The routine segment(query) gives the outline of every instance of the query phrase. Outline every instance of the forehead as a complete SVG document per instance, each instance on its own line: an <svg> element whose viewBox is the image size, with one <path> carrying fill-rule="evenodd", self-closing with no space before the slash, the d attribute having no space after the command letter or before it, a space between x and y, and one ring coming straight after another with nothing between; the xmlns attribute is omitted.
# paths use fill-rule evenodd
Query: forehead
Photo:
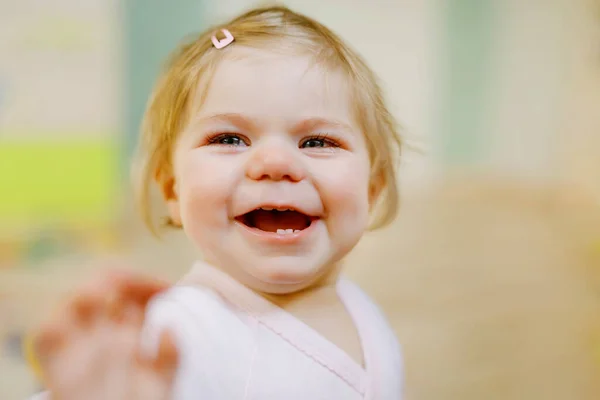
<svg viewBox="0 0 600 400"><path fill-rule="evenodd" d="M212 77L203 101L197 112L200 116L224 113L236 113L245 114L258 118L276 118L286 120L295 120L303 118L319 118L336 120L349 124L353 124L348 83L342 72L320 65L308 56L294 56L278 54L266 51L239 47L220 61Z"/></svg>

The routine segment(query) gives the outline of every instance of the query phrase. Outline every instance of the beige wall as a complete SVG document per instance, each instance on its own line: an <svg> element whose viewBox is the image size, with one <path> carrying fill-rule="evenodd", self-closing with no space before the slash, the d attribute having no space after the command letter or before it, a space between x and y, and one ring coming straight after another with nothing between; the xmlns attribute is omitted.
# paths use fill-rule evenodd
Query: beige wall
<svg viewBox="0 0 600 400"><path fill-rule="evenodd" d="M561 172L565 179L574 182L600 205L600 2L588 0L576 9L577 23L573 25L571 31L572 43L569 54L571 62L568 66L568 79L565 85L565 94L563 104L564 110L559 132L559 145L561 149L562 164L566 167Z"/></svg>
<svg viewBox="0 0 600 400"><path fill-rule="evenodd" d="M556 180L574 184L577 189L593 194L600 201L600 4L594 0L561 0L535 1L506 0L498 3L499 29L497 36L494 69L490 75L494 82L492 108L488 128L491 142L489 164L498 172L539 180Z"/></svg>
<svg viewBox="0 0 600 400"><path fill-rule="evenodd" d="M506 0L494 3L494 16L493 63L488 73L491 87L488 118L481 133L485 138L487 150L481 168L499 174L539 181L567 181L600 195L599 155L595 152L600 136L600 89L599 25L597 0ZM363 55L381 78L393 111L406 129L406 137L424 150L424 154L407 151L400 177L405 193L434 181L444 170L436 159L436 137L432 133L440 83L436 69L441 64L438 56L443 40L440 28L446 3L442 0L360 1L324 0L289 0L282 3L320 20L336 31ZM210 3L208 18L224 19L261 2L250 0L225 0Z"/></svg>

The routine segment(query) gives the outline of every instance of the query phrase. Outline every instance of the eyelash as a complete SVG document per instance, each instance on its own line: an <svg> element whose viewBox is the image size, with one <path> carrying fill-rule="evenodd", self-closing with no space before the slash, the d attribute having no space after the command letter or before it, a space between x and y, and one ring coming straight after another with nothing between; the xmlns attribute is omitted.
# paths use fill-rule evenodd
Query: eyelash
<svg viewBox="0 0 600 400"><path fill-rule="evenodd" d="M234 133L221 133L210 134L206 139L206 143L209 145L234 146L218 142L222 139L233 137L238 138L247 146L249 146L249 140L242 135ZM306 143L312 140L317 140L322 141L326 144L321 148L337 148L341 147L340 143L336 140L331 138L329 134L318 134L316 135L310 136L303 139L300 143L299 147L302 148L301 146Z"/></svg>
<svg viewBox="0 0 600 400"><path fill-rule="evenodd" d="M336 148L341 147L339 143L335 140L331 138L328 134L320 134L305 138L301 143L301 145L312 140L320 140L324 142L324 143L329 146L325 146L323 147Z"/></svg>
<svg viewBox="0 0 600 400"><path fill-rule="evenodd" d="M243 136L238 134L232 133L225 133L219 132L221 133L217 133L209 135L206 140L206 143L210 145L214 145L231 146L226 144L218 143L221 139L232 137L239 138L245 145L249 145L248 140Z"/></svg>

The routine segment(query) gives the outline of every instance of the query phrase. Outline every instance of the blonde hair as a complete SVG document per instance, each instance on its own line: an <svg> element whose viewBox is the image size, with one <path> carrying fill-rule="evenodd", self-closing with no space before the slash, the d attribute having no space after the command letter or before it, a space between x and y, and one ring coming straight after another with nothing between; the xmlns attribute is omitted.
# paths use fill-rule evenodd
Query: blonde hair
<svg viewBox="0 0 600 400"><path fill-rule="evenodd" d="M240 46L252 48L267 48L276 51L299 51L312 57L314 61L343 71L351 83L352 102L357 121L365 136L371 163L371 184L379 190L376 203L372 214L371 229L379 228L387 225L393 221L398 211L399 199L396 171L402 145L396 122L387 108L376 76L359 55L345 44L339 37L326 27L312 19L282 6L270 6L251 10L221 25L208 30L184 44L173 53L151 96L143 121L134 181L140 209L147 226L155 233L150 204L150 193L152 182L162 175L171 173L173 145L188 119L189 106L201 81L207 86L218 63L231 49ZM220 50L215 49L210 38L221 29L228 29L235 38L232 45ZM202 98L205 91L197 94Z"/></svg>

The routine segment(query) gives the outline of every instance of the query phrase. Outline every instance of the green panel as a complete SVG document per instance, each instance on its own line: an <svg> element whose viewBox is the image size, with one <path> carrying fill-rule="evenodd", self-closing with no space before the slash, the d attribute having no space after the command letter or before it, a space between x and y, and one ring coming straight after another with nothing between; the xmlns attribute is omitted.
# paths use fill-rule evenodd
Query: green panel
<svg viewBox="0 0 600 400"><path fill-rule="evenodd" d="M440 102L436 119L436 134L441 144L441 159L445 166L463 166L476 165L486 157L487 138L483 123L487 117L490 95L489 91L492 71L491 67L494 50L493 46L495 26L494 0L439 0L444 6L439 8L444 11L440 51L441 59L439 66L441 75Z"/></svg>
<svg viewBox="0 0 600 400"><path fill-rule="evenodd" d="M126 0L124 12L125 16L124 23L125 53L124 57L126 72L125 76L126 90L126 138L124 160L126 169L128 168L129 160L137 140L141 121L145 107L153 85L163 64L168 56L177 46L183 38L193 33L200 33L206 26L202 18L203 0L178 0L174 1L156 0Z"/></svg>
<svg viewBox="0 0 600 400"><path fill-rule="evenodd" d="M117 157L117 147L112 139L87 139L81 142L70 139L63 142L56 140L45 142L38 140L34 142L0 142L0 219L4 225L29 226L38 226L46 222L62 222L77 221L84 223L109 218L114 209ZM103 138L115 136L106 134ZM48 137L57 137L49 133Z"/></svg>

